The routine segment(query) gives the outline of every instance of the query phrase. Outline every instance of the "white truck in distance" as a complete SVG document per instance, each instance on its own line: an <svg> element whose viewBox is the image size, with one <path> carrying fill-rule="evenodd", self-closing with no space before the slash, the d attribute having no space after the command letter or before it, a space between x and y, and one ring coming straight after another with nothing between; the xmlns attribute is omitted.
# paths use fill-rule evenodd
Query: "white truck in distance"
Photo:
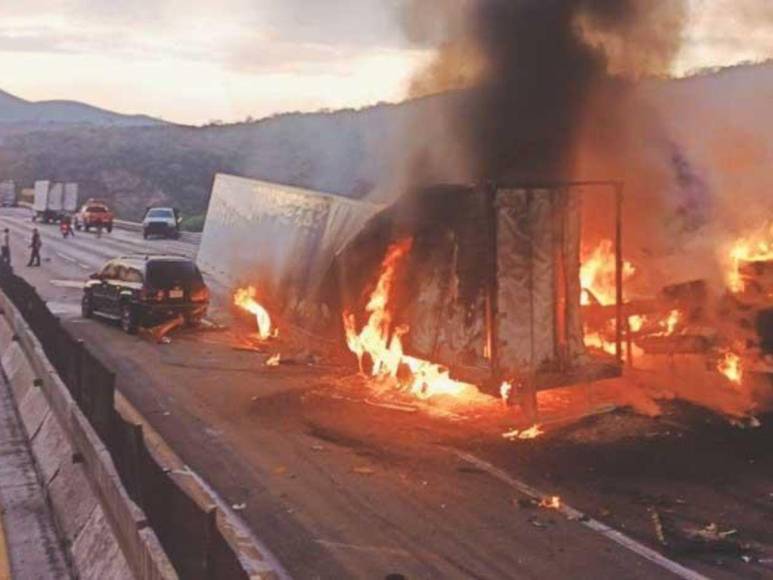
<svg viewBox="0 0 773 580"><path fill-rule="evenodd" d="M33 220L46 223L59 221L64 215L74 213L78 207L78 183L53 182L47 181L35 181L33 208Z"/></svg>

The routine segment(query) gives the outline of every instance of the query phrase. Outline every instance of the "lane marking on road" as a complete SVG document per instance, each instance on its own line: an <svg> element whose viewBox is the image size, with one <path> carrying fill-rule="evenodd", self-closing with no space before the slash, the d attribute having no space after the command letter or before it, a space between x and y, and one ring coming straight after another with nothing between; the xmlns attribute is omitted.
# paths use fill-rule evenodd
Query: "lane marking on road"
<svg viewBox="0 0 773 580"><path fill-rule="evenodd" d="M580 522L584 526L600 534L651 562L686 580L710 580L709 578L670 559L624 534L586 515L562 502L561 507L557 510L568 519ZM541 492L537 489L512 477L502 470L487 462L473 455L454 449L448 450L462 460L484 471L490 475L536 501L540 501L549 495Z"/></svg>
<svg viewBox="0 0 773 580"><path fill-rule="evenodd" d="M85 282L81 280L51 280L50 283L53 286L62 288L66 288L83 289L85 285Z"/></svg>

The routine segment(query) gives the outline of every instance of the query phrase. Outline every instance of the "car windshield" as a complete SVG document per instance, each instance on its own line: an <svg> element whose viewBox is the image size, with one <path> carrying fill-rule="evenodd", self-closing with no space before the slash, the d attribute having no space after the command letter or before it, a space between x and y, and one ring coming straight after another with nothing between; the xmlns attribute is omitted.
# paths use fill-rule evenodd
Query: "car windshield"
<svg viewBox="0 0 773 580"><path fill-rule="evenodd" d="M106 213L106 208L101 206L89 206L86 211L92 213Z"/></svg>
<svg viewBox="0 0 773 580"><path fill-rule="evenodd" d="M148 211L147 217L152 218L163 218L165 219L174 217L173 211L169 209L152 209Z"/></svg>
<svg viewBox="0 0 773 580"><path fill-rule="evenodd" d="M147 274L146 278L149 287L156 289L168 289L179 286L185 288L201 288L204 284L201 273L195 264L190 261L174 261L161 260L157 261L152 261L147 264Z"/></svg>

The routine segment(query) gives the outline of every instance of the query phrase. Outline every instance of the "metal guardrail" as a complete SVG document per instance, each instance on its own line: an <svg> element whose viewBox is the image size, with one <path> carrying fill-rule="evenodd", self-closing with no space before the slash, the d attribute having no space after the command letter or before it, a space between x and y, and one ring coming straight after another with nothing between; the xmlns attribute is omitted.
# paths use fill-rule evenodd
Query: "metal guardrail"
<svg viewBox="0 0 773 580"><path fill-rule="evenodd" d="M178 484L166 465L158 461L144 435L142 425L126 419L116 407L115 374L98 359L81 341L74 338L49 309L34 287L13 272L9 266L0 264L0 288L15 307L39 342L43 352L95 434L104 443L127 494L143 511L180 578L199 580L242 579L277 577L269 572L256 574L245 562L244 556L219 524L219 509L213 500L204 508Z"/></svg>

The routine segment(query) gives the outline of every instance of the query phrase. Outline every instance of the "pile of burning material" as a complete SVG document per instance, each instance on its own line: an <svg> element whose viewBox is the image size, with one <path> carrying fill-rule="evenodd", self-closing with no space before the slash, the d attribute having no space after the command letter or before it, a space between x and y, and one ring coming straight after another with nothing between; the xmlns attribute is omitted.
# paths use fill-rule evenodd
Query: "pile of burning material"
<svg viewBox="0 0 773 580"><path fill-rule="evenodd" d="M652 379L664 389L667 383L685 383L671 388L673 394L716 409L733 416L751 412L762 401L769 398L770 379L773 375L773 231L769 225L757 236L744 236L726 250L726 286L723 292L712 292L706 280L696 280L664 287L658 295L647 299L626 299L623 307L626 321L625 340L628 363L633 368L662 374L662 379ZM609 245L602 243L597 250L586 253L593 259L584 263L583 271L592 271L595 275L582 278L588 299L582 311L586 329L586 346L612 352L611 342L614 326L614 310L604 303L603 272L609 268L609 258L603 250ZM626 268L630 276L640 269L637 263ZM592 262L601 256L606 265ZM737 400L728 399L733 391Z"/></svg>

